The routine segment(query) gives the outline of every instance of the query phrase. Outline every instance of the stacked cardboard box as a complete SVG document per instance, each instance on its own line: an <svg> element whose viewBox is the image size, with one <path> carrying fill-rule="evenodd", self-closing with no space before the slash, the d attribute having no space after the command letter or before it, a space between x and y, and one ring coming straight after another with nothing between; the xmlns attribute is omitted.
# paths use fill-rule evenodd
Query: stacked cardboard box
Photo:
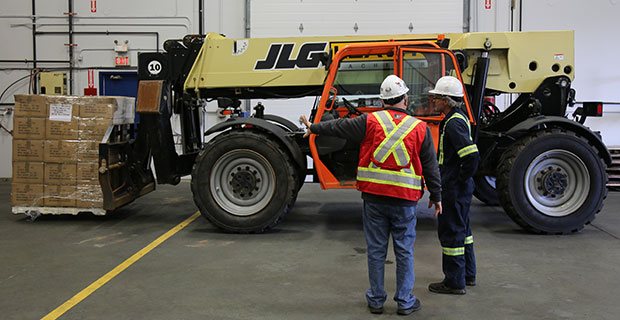
<svg viewBox="0 0 620 320"><path fill-rule="evenodd" d="M15 104L13 147L13 179L12 206L18 207L103 208L103 197L99 182L99 159L98 150L100 144L114 124L133 123L133 109L134 99L125 97L83 97L28 95L15 95Z"/></svg>

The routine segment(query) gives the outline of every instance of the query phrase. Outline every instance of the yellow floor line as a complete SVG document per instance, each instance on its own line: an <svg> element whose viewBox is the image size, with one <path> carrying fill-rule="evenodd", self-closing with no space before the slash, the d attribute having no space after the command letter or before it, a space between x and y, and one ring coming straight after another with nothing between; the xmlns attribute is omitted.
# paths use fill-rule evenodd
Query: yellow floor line
<svg viewBox="0 0 620 320"><path fill-rule="evenodd" d="M201 213L197 212L170 230L130 257L103 276L78 293L41 319L46 320L56 319L65 313L115 277L140 259L145 255L188 225L199 217Z"/></svg>

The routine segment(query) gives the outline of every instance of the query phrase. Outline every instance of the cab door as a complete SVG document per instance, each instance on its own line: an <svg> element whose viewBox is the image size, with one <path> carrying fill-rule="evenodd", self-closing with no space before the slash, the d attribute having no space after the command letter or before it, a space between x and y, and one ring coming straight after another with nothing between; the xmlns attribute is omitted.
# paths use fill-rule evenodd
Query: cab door
<svg viewBox="0 0 620 320"><path fill-rule="evenodd" d="M427 122L432 130L435 146L438 145L439 124L445 115L434 112L428 102L428 91L433 89L438 79L445 75L452 75L462 80L456 59L451 51L440 48L436 42L427 40L394 41L371 43L357 43L348 45L341 49L333 56L324 85L323 91L315 111L310 120L315 123L329 119L354 117L358 114L382 110L383 106L379 97L379 88L386 75L394 74L404 79L410 89L409 93L411 102L409 109L418 118ZM329 144L322 138L312 134L309 139L309 151L312 156L317 178L323 189L340 188L354 188L356 184L355 175L357 156L354 152L343 151L343 145ZM467 98L465 98L467 113L473 124L473 119ZM343 156L348 160L342 162Z"/></svg>
<svg viewBox="0 0 620 320"><path fill-rule="evenodd" d="M462 84L462 79L456 58L452 52L448 50L437 48L405 47L401 47L399 51L398 68L395 73L402 78L410 89L408 93L410 102L409 109L415 117L426 122L431 130L436 148L438 147L439 125L445 116L435 111L429 101L429 90L433 89L438 79L444 76L453 76L459 79ZM471 123L475 125L467 95L464 98L466 112ZM465 87L463 90L466 93Z"/></svg>

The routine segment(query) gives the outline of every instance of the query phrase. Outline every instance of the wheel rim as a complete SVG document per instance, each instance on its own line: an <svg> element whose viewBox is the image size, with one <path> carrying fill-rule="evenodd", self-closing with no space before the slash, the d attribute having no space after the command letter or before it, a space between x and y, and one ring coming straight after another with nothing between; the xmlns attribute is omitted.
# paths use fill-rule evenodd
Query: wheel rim
<svg viewBox="0 0 620 320"><path fill-rule="evenodd" d="M265 158L257 152L247 149L237 149L229 152L225 154L216 161L211 172L210 181L210 191L218 205L223 209L233 215L243 217L253 215L266 207L275 193L275 173L273 168Z"/></svg>
<svg viewBox="0 0 620 320"><path fill-rule="evenodd" d="M524 183L528 200L536 209L547 216L558 217L568 216L580 208L586 200L590 190L590 178L588 168L580 158L574 154L566 150L554 149L542 153L531 162L527 169Z"/></svg>

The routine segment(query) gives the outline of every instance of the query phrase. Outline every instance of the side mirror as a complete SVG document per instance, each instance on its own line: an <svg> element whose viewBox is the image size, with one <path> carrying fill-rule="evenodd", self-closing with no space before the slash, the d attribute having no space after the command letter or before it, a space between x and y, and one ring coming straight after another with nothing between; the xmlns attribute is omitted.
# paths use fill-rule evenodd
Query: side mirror
<svg viewBox="0 0 620 320"><path fill-rule="evenodd" d="M468 65L468 59L467 54L463 51L458 50L453 52L457 60L460 71L463 72L467 69Z"/></svg>

